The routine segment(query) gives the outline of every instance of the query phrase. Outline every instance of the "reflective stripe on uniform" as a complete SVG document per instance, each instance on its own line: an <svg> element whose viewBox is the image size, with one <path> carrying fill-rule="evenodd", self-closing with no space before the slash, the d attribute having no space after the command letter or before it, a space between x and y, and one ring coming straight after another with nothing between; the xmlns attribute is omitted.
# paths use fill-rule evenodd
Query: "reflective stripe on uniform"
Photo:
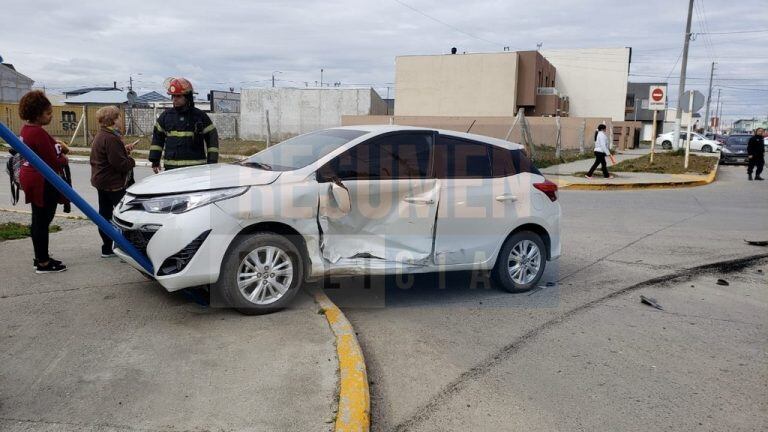
<svg viewBox="0 0 768 432"><path fill-rule="evenodd" d="M215 125L213 124L211 124L202 131L203 134L206 134L216 129Z"/></svg>
<svg viewBox="0 0 768 432"><path fill-rule="evenodd" d="M206 164L208 160L202 159L204 160L164 160L164 164L166 165L175 166L189 166Z"/></svg>
<svg viewBox="0 0 768 432"><path fill-rule="evenodd" d="M207 150L210 153L218 153L219 151L220 150L216 147L208 147Z"/></svg>
<svg viewBox="0 0 768 432"><path fill-rule="evenodd" d="M151 145L149 150L152 151L162 151L163 149L163 147L158 145Z"/></svg>
<svg viewBox="0 0 768 432"><path fill-rule="evenodd" d="M194 136L194 132L190 131L169 131L166 135L173 137L192 137Z"/></svg>
<svg viewBox="0 0 768 432"><path fill-rule="evenodd" d="M158 122L156 122L154 126L157 130L163 133L165 133L165 130L160 126Z"/></svg>

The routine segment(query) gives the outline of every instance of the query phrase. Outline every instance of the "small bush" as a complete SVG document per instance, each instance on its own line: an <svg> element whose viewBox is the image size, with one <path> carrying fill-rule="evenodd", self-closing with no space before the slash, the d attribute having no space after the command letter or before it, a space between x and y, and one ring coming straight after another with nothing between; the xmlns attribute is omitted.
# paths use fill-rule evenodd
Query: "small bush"
<svg viewBox="0 0 768 432"><path fill-rule="evenodd" d="M13 222L9 222L5 223L0 223L0 241L18 239L24 238L30 236L30 226ZM52 225L48 228L50 233L61 231L61 227L57 225Z"/></svg>

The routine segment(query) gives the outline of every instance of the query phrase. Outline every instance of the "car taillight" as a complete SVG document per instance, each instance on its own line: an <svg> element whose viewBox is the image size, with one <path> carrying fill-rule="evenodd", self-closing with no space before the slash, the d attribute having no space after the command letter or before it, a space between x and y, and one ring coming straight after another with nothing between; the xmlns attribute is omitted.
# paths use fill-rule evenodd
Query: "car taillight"
<svg viewBox="0 0 768 432"><path fill-rule="evenodd" d="M533 186L537 189L541 191L548 196L551 201L553 202L557 200L557 195L558 185L548 180L543 181L545 182L539 183L534 183Z"/></svg>

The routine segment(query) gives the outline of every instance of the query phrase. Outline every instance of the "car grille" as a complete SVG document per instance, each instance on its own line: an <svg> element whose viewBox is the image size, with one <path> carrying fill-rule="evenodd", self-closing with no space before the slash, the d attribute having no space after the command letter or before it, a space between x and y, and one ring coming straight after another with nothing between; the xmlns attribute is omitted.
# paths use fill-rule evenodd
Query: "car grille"
<svg viewBox="0 0 768 432"><path fill-rule="evenodd" d="M155 233L150 231L130 230L122 230L123 235L136 249L144 255L146 255L146 249L149 242Z"/></svg>

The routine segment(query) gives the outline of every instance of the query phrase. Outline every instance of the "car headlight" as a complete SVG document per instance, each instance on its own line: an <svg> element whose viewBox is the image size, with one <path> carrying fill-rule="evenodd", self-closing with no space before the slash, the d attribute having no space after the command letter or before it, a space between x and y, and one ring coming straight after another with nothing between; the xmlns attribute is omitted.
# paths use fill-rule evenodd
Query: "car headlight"
<svg viewBox="0 0 768 432"><path fill-rule="evenodd" d="M724 153L728 154L733 153L726 147L722 147L721 150L722 153Z"/></svg>
<svg viewBox="0 0 768 432"><path fill-rule="evenodd" d="M243 187L229 188L179 194L144 198L137 197L125 204L132 207L140 207L145 211L151 213L173 213L178 214L219 201L235 197L241 195L247 191L249 187L245 186Z"/></svg>

